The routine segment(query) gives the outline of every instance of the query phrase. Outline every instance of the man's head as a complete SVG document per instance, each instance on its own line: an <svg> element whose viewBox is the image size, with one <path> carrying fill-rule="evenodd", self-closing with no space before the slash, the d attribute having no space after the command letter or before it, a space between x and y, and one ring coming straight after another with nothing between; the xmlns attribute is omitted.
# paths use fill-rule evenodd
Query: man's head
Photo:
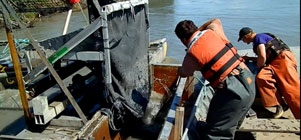
<svg viewBox="0 0 301 140"><path fill-rule="evenodd" d="M188 20L184 20L180 22L176 25L175 32L177 36L182 42L185 46L187 46L189 42L188 42L191 36L198 30L197 26L192 22L194 21Z"/></svg>
<svg viewBox="0 0 301 140"><path fill-rule="evenodd" d="M254 33L252 29L248 27L244 27L240 30L239 35L238 41L242 40L244 42L248 44L253 41L253 37L255 33Z"/></svg>

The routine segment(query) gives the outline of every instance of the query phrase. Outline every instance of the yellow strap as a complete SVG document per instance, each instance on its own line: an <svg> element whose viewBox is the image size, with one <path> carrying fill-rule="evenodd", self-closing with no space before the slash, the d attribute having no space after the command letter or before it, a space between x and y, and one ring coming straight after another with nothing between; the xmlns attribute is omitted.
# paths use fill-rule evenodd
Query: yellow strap
<svg viewBox="0 0 301 140"><path fill-rule="evenodd" d="M11 85L14 84L14 80L9 81L8 77L7 79L6 77L6 82Z"/></svg>
<svg viewBox="0 0 301 140"><path fill-rule="evenodd" d="M0 72L5 72L5 68L7 67L0 65L0 70L1 68Z"/></svg>

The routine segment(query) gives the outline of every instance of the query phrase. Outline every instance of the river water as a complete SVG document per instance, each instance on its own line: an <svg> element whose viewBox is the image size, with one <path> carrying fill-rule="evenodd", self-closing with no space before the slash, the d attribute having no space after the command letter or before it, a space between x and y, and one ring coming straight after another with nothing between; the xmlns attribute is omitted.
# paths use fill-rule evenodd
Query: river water
<svg viewBox="0 0 301 140"><path fill-rule="evenodd" d="M300 0L294 0L233 0L229 1L221 0L150 0L149 8L150 26L150 39L151 41L163 38L167 38L168 46L167 56L181 61L185 54L184 47L174 34L174 28L179 21L186 19L193 20L197 26L201 26L205 22L211 19L216 18L221 19L225 33L229 40L239 49L250 49L252 45L247 45L241 42L237 42L238 33L241 28L247 26L253 28L254 31L258 33L263 32L270 32L278 36L290 46L300 46ZM62 32L66 16L66 13L63 13L41 18L34 26L36 27L28 29L36 40L41 40L57 36L59 36ZM73 12L70 24L69 31L73 31L79 28L87 25L87 23L81 12ZM0 40L6 39L4 32L4 29L0 29ZM87 11L84 12L87 16Z"/></svg>

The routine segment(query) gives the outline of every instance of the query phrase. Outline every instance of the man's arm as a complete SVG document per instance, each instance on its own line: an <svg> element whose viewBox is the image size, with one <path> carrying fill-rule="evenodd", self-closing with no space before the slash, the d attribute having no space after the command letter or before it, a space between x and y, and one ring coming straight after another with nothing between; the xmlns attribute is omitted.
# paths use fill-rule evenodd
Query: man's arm
<svg viewBox="0 0 301 140"><path fill-rule="evenodd" d="M257 67L258 69L263 67L265 64L266 60L266 56L265 45L263 44L259 44L257 48L258 55L257 53L258 57L257 58Z"/></svg>
<svg viewBox="0 0 301 140"><path fill-rule="evenodd" d="M182 64L182 68L181 66L178 70L178 75L182 77L194 76L193 75L194 71L200 70L201 68L200 64L198 62L194 57L189 54L185 54L187 55L185 56Z"/></svg>
<svg viewBox="0 0 301 140"><path fill-rule="evenodd" d="M252 57L246 56L242 56L242 58L246 61L250 61L257 62L257 58L259 57Z"/></svg>
<svg viewBox="0 0 301 140"><path fill-rule="evenodd" d="M214 19L212 20L211 20L202 25L199 29L201 31L206 29L210 29L217 33L223 40L228 41L229 41L225 35L224 32L221 21L218 19Z"/></svg>

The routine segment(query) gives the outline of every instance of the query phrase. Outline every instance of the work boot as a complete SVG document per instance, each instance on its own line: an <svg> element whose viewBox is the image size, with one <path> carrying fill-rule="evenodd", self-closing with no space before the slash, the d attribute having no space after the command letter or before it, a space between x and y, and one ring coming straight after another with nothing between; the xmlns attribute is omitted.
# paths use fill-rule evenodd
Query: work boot
<svg viewBox="0 0 301 140"><path fill-rule="evenodd" d="M278 119L278 118L282 117L282 116L284 113L284 111L281 105L277 105L279 106L276 106L276 111L274 115L273 116L274 119Z"/></svg>

